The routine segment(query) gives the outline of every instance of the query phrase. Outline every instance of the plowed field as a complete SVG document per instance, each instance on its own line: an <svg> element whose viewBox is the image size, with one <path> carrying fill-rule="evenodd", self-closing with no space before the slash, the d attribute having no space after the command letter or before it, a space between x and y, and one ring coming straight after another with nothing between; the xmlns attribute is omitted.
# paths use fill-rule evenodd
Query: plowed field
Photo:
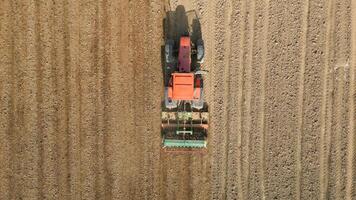
<svg viewBox="0 0 356 200"><path fill-rule="evenodd" d="M102 0L26 0L1 0L0 5L0 199L304 199L356 199L356 107L356 1L350 0L274 0ZM199 31L205 43L206 56L203 68L207 69L205 92L210 114L208 148L205 154L171 154L160 151L161 101L163 97L163 81L161 49L167 34L175 38L181 24L167 32L165 20L169 13L194 10L199 17Z"/></svg>

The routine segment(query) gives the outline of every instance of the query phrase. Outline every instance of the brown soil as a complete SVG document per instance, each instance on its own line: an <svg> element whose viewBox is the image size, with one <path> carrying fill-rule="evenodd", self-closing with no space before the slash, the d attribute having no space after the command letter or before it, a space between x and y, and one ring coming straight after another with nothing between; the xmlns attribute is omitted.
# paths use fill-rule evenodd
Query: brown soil
<svg viewBox="0 0 356 200"><path fill-rule="evenodd" d="M238 0L150 0L44 1L17 1L3 0L0 4L0 199L356 199L356 131L355 126L356 78L356 2L341 0L318 1L314 0L275 1L263 0L248 1ZM164 43L164 19L167 12L175 10L181 4L186 11L195 10L200 17L201 33L205 42L206 54L204 68L210 71L206 78L205 90L210 114L209 145L206 154L173 154L160 152L160 116L163 87L161 47Z"/></svg>

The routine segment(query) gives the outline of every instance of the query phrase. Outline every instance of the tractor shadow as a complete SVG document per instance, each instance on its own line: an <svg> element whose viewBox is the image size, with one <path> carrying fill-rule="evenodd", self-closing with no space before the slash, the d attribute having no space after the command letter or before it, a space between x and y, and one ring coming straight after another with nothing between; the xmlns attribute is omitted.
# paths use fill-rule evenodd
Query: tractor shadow
<svg viewBox="0 0 356 200"><path fill-rule="evenodd" d="M170 11L166 12L166 15L163 20L163 27L164 43L169 39L174 40L174 48L176 51L174 57L178 57L179 40L181 36L187 36L189 35L193 44L196 44L197 40L202 38L201 26L199 18L195 10L186 11L185 7L182 5L178 5L175 11ZM163 44L161 47L161 57L162 69L164 85L168 86L169 81L170 77L169 75L176 70L177 63L173 63L169 64L165 62L165 47ZM192 66L198 66L196 56L192 56Z"/></svg>

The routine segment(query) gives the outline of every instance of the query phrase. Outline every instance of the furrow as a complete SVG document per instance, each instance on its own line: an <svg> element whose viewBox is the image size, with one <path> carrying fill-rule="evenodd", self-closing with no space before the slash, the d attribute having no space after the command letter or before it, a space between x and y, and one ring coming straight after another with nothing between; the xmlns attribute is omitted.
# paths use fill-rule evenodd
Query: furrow
<svg viewBox="0 0 356 200"><path fill-rule="evenodd" d="M42 85L43 77L43 73L41 69L42 65L41 60L43 56L42 50L41 39L40 15L40 13L39 2L36 2L36 31L37 29L36 36L37 44L36 48L37 64L38 64L37 69L38 78L36 81L36 86L38 89L38 94L36 97L36 101L38 102L37 109L38 120L37 123L39 133L37 138L39 142L38 146L39 152L39 156L38 165L40 166L38 170L39 182L39 198L44 198L44 195L43 190L45 182L43 181L44 179L44 160L43 137L44 139L43 132L43 114L42 110L41 105L43 101L43 89Z"/></svg>
<svg viewBox="0 0 356 200"><path fill-rule="evenodd" d="M335 63L333 59L335 52L334 47L335 49L335 32L332 31L335 29L336 19L336 9L336 5L335 1L331 1L330 17L331 19L329 40L329 41L325 43L329 46L325 47L330 49L327 60L328 64L327 65L327 76L325 77L329 79L327 89L328 93L327 94L327 106L328 112L327 116L326 139L325 149L326 153L325 157L326 159L326 167L327 169L324 175L326 178L326 186L325 195L332 197L330 198L335 198L335 191L333 185L336 181L334 177L335 173L335 169L333 168L335 160L332 159L332 151L334 151L333 139L335 139L333 133L333 116L335 113L335 109L334 104L335 98L333 98L334 87L335 83L335 75L333 67Z"/></svg>
<svg viewBox="0 0 356 200"><path fill-rule="evenodd" d="M111 38L115 38L112 29L113 23L112 16L112 12L111 8L113 7L112 2L107 0L103 0L101 4L102 8L102 28L104 32L102 40L103 54L103 58L102 63L103 67L102 72L102 83L101 90L103 90L102 96L103 112L102 121L103 134L101 139L102 145L101 149L103 157L101 161L103 173L102 177L102 181L104 193L103 199L112 199L112 187L113 187L111 163L111 149L109 145L110 138L109 135L111 135L112 120L112 116L110 107L112 104L111 96L112 98L112 87L111 82L112 78L112 68L111 64L112 60L112 46Z"/></svg>
<svg viewBox="0 0 356 200"><path fill-rule="evenodd" d="M207 58L205 67L210 73L214 68L214 58L213 53L215 42L213 38L214 38L214 26L215 14L214 9L215 11L215 6L213 1L209 1L207 6L208 12L206 15L208 27L207 28L208 35L207 33L206 37L205 37L207 41L205 41L206 45ZM207 103L210 105L213 100L213 88L214 90L213 84L213 80L212 76L207 76L205 83L205 88L209 88L209 92L205 95ZM212 138L214 137L209 137L208 140L209 144L210 142L212 143L213 142ZM209 154L209 159L213 159L213 152ZM211 111L212 106L209 106L209 113L213 113ZM214 134L210 134L211 136Z"/></svg>
<svg viewBox="0 0 356 200"><path fill-rule="evenodd" d="M164 170L166 174L167 177L165 185L166 191L165 198L167 199L172 198L172 199L176 198L176 193L174 192L178 189L176 183L177 185L177 182L175 178L176 177L178 172L169 164L171 159L169 157L172 155L167 155L165 159L166 164L164 166L165 169ZM179 161L179 158L176 157L175 159ZM179 176L181 176L180 174Z"/></svg>
<svg viewBox="0 0 356 200"><path fill-rule="evenodd" d="M14 52L12 31L12 17L11 4L9 1L5 1L0 9L0 61L1 65L0 74L0 169L2 169L0 172L0 199L10 199L10 192L12 186L10 184L11 180L11 149L10 138L9 134L11 129L12 108L12 104L13 100L11 95L12 91L12 68L13 64L12 57Z"/></svg>
<svg viewBox="0 0 356 200"><path fill-rule="evenodd" d="M148 196L153 193L149 191L152 187L150 177L150 164L149 166L151 144L152 138L152 128L149 121L152 119L149 113L151 113L151 102L150 93L152 90L152 81L148 81L138 88L139 93L135 100L137 104L138 112L142 113L141 117L136 119L142 122L138 124L137 131L142 137L143 144L140 148L143 153L139 159L143 161L143 166L140 170L139 174L142 174L142 181L145 183L143 187L143 192L142 197L139 196L135 198L149 197ZM136 18L142 17L143 19L139 27L143 30L143 33L139 35L140 39L142 38L142 42L144 46L141 52L138 48L136 52L138 55L142 55L143 59L142 60L138 59L137 66L141 66L144 68L152 68L150 53L153 49L149 49L152 30L150 26L151 20L151 10L149 2L142 1L136 6L144 7L144 9L141 8L144 12L140 13ZM137 73L143 73L142 80L135 80L137 81L150 80L150 73L141 69L137 67ZM138 99L143 99L145 103L144 105L139 105L141 101ZM140 8L135 8L137 10ZM139 188L136 189L139 190Z"/></svg>
<svg viewBox="0 0 356 200"><path fill-rule="evenodd" d="M38 86L38 81L40 81L40 76L38 72L39 61L38 54L38 45L37 36L38 32L36 14L38 11L38 7L34 1L27 1L22 5L24 10L22 10L23 14L21 20L24 20L24 25L19 42L22 48L19 55L21 60L17 68L20 68L19 77L20 81L19 100L18 105L20 109L19 121L17 122L20 127L17 137L20 137L20 142L16 144L20 146L21 166L21 171L22 171L19 184L22 185L21 189L16 191L20 193L18 198L41 198L42 180L42 173L40 160L41 154L41 150L39 138L38 124L40 115L39 114L39 110L40 102L37 101L41 90Z"/></svg>
<svg viewBox="0 0 356 200"><path fill-rule="evenodd" d="M168 182L167 172L168 172L164 161L160 161L160 168L159 168L161 172L160 175L160 181L159 179L160 186L159 197L163 199L167 199L167 187L166 183ZM161 153L160 155L160 159L163 160L165 160L165 155Z"/></svg>
<svg viewBox="0 0 356 200"><path fill-rule="evenodd" d="M150 9L147 15L148 22L146 46L152 48L147 48L147 68L153 68L147 74L147 79L150 80L148 84L148 88L146 91L147 101L147 106L146 110L148 111L145 117L147 122L146 125L146 136L144 140L147 144L144 149L145 153L145 164L146 168L144 173L146 174L144 182L146 183L145 188L146 193L144 197L152 199L159 194L157 189L159 182L153 174L159 173L158 169L160 157L159 156L160 149L159 149L161 140L160 137L160 128L156 125L161 123L160 115L157 115L160 111L161 94L163 93L161 84L163 80L161 76L162 65L161 61L161 41L163 36L162 33L162 23L163 15L161 2L157 1L152 1L146 6Z"/></svg>
<svg viewBox="0 0 356 200"><path fill-rule="evenodd" d="M114 194L120 198L131 199L142 199L145 194L144 189L136 183L143 183L145 174L144 151L142 151L146 145L144 138L146 133L145 110L145 105L140 102L148 102L145 92L147 89L145 82L147 76L144 70L147 68L145 62L146 57L145 46L147 38L145 34L147 31L146 11L147 5L143 0L140 1L127 1L125 7L123 5L121 12L126 12L128 19L123 19L125 26L120 28L120 35L121 39L118 47L120 50L120 45L127 45L127 52L120 52L120 60L122 60L119 65L118 75L118 83L115 87L116 94L119 101L117 102L119 107L118 113L114 113L118 116L119 130L117 137L121 138L118 144L119 151L118 158L119 166L118 171L119 175L117 185L120 189L120 193ZM128 84L132 84L131 87L123 87ZM143 45L135 45L136 43ZM122 95L125 92L125 96Z"/></svg>
<svg viewBox="0 0 356 200"><path fill-rule="evenodd" d="M226 24L225 20L228 4L224 1L217 1L215 4L216 10L214 10L214 20L213 25L214 29L213 34L214 34L213 53L212 63L213 67L211 71L211 84L213 94L215 94L211 99L213 103L210 107L210 112L215 114L211 118L211 126L210 133L212 140L210 145L213 149L212 156L213 156L212 167L212 199L222 199L226 194L225 175L225 171L227 170L225 153L226 149L226 134L228 134L226 128L226 113L227 99L225 99L225 87L228 81L226 73L227 66L226 65L226 58L225 54L226 50L226 31L224 28Z"/></svg>
<svg viewBox="0 0 356 200"><path fill-rule="evenodd" d="M327 20L325 42L325 62L324 60L325 65L323 81L323 98L322 102L321 127L321 153L320 158L321 156L321 168L319 178L320 176L320 199L325 199L328 192L328 183L329 179L327 175L329 170L329 150L331 122L330 123L332 109L330 107L330 99L329 97L330 93L328 89L332 87L332 82L329 82L330 62L330 57L333 46L332 36L332 32L334 25L334 9L333 0L329 0L327 6Z"/></svg>
<svg viewBox="0 0 356 200"><path fill-rule="evenodd" d="M23 109L19 105L23 96L23 89L21 89L22 80L20 76L22 68L18 68L24 63L22 58L23 52L19 50L23 48L23 34L20 30L25 27L25 24L21 17L21 15L17 15L17 12L23 11L23 5L19 5L18 2L11 2L10 6L11 8L12 21L11 22L12 31L11 33L13 37L12 40L12 65L11 69L12 87L11 94L12 104L11 108L12 114L9 119L11 128L8 130L12 132L12 134L9 134L10 148L10 168L13 175L10 179L10 192L9 190L10 199L22 198L22 194L19 192L22 188L21 180L20 180L22 173L20 164L22 160L21 148L22 141L22 137L18 138L15 136L18 135L20 130L23 126L17 114Z"/></svg>
<svg viewBox="0 0 356 200"><path fill-rule="evenodd" d="M356 160L355 155L355 142L356 138L355 131L355 115L356 111L355 106L355 78L356 74L355 70L356 66L356 29L355 25L356 21L356 1L351 1L351 51L350 76L349 99L349 124L348 143L349 141L347 152L348 153L347 160L347 164L346 175L347 179L346 186L346 199L350 200L356 197L356 190L355 165Z"/></svg>
<svg viewBox="0 0 356 200"><path fill-rule="evenodd" d="M261 98L259 106L260 114L259 128L260 132L261 142L261 147L260 151L261 159L260 157L261 163L260 171L261 183L261 198L264 200L267 198L266 180L266 153L267 147L266 149L267 144L266 143L267 139L266 128L266 121L265 117L266 113L266 102L267 74L267 70L268 42L269 22L270 4L269 0L262 1L264 5L263 22L263 44L262 51L261 55L262 59L261 85Z"/></svg>
<svg viewBox="0 0 356 200"><path fill-rule="evenodd" d="M54 1L54 11L55 21L53 32L58 34L54 34L53 43L59 46L53 50L55 55L54 61L55 65L54 73L55 75L54 79L55 93L55 129L58 134L55 134L56 148L56 155L57 160L56 173L58 188L58 199L69 199L70 190L69 179L69 162L68 158L69 148L68 119L68 108L69 104L68 97L69 91L67 90L69 78L68 64L69 54L69 39L67 36L69 32L67 23L68 13L67 3L62 1L60 2Z"/></svg>
<svg viewBox="0 0 356 200"><path fill-rule="evenodd" d="M335 63L334 67L335 79L335 100L333 105L336 109L335 115L333 117L333 132L335 136L335 151L334 155L336 156L335 161L335 178L336 182L335 189L336 192L335 197L341 199L345 199L346 178L347 179L345 172L347 167L347 149L348 143L347 138L349 129L347 121L348 121L348 98L350 76L349 75L350 71L349 68L351 35L348 31L351 24L350 20L344 20L346 19L350 19L351 12L350 11L351 1L336 1L336 27L338 27L335 32L335 48L334 59Z"/></svg>
<svg viewBox="0 0 356 200"><path fill-rule="evenodd" d="M80 19L82 23L80 25L80 32L81 36L80 41L80 65L79 63L81 77L80 82L80 90L82 94L80 103L81 105L80 134L81 160L81 190L82 198L87 199L96 199L96 190L95 184L96 178L96 147L95 143L96 141L98 124L96 118L97 113L96 112L97 97L96 93L97 87L96 82L96 78L98 63L98 14L97 16L98 8L94 2L81 2L81 14Z"/></svg>
<svg viewBox="0 0 356 200"><path fill-rule="evenodd" d="M23 142L22 137L16 138L23 126L22 119L16 114L22 112L23 108L20 105L21 101L23 98L23 90L21 87L23 78L20 76L23 68L20 68L24 63L23 59L21 59L24 55L22 50L24 46L23 32L20 30L25 28L25 22L20 15L16 14L23 11L23 5L18 2L10 2L11 12L11 16L12 16L10 24L12 28L12 56L11 60L12 62L11 71L10 71L12 80L11 84L12 88L10 94L12 101L11 110L12 110L11 114L9 118L10 126L13 126L9 130L10 156L10 169L13 175L10 179L10 189L9 193L10 199L22 198L22 193L18 191L22 190L23 186L21 183L21 177L23 173L20 164L23 159L21 146Z"/></svg>
<svg viewBox="0 0 356 200"><path fill-rule="evenodd" d="M97 57L97 65L95 69L96 77L95 83L97 87L95 93L96 93L95 112L96 113L95 120L97 125L96 130L95 147L96 157L94 162L96 163L95 188L96 188L95 195L95 199L106 199L106 193L105 188L106 184L105 180L106 176L105 161L105 137L107 129L105 122L107 118L106 110L105 105L107 101L107 95L110 90L107 83L108 59L107 52L109 48L107 38L111 38L108 32L108 26L109 20L107 14L107 0L102 0L97 2L97 9L96 14L97 22L96 26L97 32Z"/></svg>
<svg viewBox="0 0 356 200"><path fill-rule="evenodd" d="M56 99L55 95L56 91L55 86L55 77L58 75L55 73L56 67L56 62L55 64L56 54L54 45L56 45L53 37L55 30L54 31L55 23L54 8L52 2L41 2L36 4L38 7L37 14L38 25L37 23L38 32L37 41L39 46L37 55L39 67L38 68L39 79L38 84L39 92L38 96L39 108L39 130L41 145L41 161L40 165L42 166L42 189L43 198L58 198L58 177L56 176L57 168L57 157L58 159L56 144L57 139L55 135L56 129L56 110L55 103ZM47 11L53 11L50 13Z"/></svg>
<svg viewBox="0 0 356 200"><path fill-rule="evenodd" d="M69 177L70 175L69 184L69 191L70 189L69 198L72 199L81 199L81 190L80 185L81 175L80 140L80 109L81 111L80 104L81 99L80 84L80 80L81 78L79 69L80 37L80 22L81 24L79 9L80 11L80 1L75 2L67 0L68 15L66 16L66 20L68 23L66 37L68 37L68 48L67 53L68 59L67 68L68 84L66 85L66 89L68 92L67 102L68 102L67 118L68 128L68 143L69 151L68 149Z"/></svg>
<svg viewBox="0 0 356 200"><path fill-rule="evenodd" d="M297 131L298 129L296 156L297 163L296 176L296 199L301 199L302 169L302 138L304 134L303 127L304 123L303 119L304 111L304 100L305 86L304 88L305 80L305 72L307 44L308 25L309 15L309 0L304 2L303 14L302 17L303 18L302 25L302 30L301 49L300 58L301 56L300 65L300 76L299 81L298 102L298 126Z"/></svg>
<svg viewBox="0 0 356 200"><path fill-rule="evenodd" d="M134 65L132 60L133 52L131 48L133 37L133 27L128 25L134 21L131 15L132 5L126 0L118 4L110 1L108 6L111 20L110 29L112 36L109 40L110 45L108 62L110 67L107 72L108 78L108 84L110 84L110 94L108 97L108 106L107 110L108 120L108 134L105 140L106 144L105 151L106 162L108 166L108 176L111 177L107 182L108 186L107 190L108 196L114 199L129 199L129 190L127 187L131 185L128 179L134 173L133 168L128 167L127 163L131 162L133 158L131 154L133 151L131 145L134 138L130 140L135 134L134 113L134 86L135 82ZM128 87L127 83L132 83L132 87ZM124 123L126 119L128 123Z"/></svg>
<svg viewBox="0 0 356 200"><path fill-rule="evenodd" d="M63 92L62 87L66 84L63 82L59 83L59 79L64 82L65 79L63 70L65 69L62 62L64 58L64 54L62 54L64 47L64 38L63 31L64 33L63 22L63 3L58 3L54 1L52 6L52 10L53 14L51 19L53 28L51 30L53 36L51 40L51 54L53 65L51 71L52 78L53 96L53 125L54 133L52 137L54 141L53 142L54 146L53 154L55 158L53 164L54 162L54 167L55 185L54 196L58 198L63 198L68 192L62 189L66 187L63 182L63 177L65 180L68 176L66 170L66 163L63 163L61 157L65 155L66 147L66 134L62 135L65 128L61 125L63 124L61 119L64 119L62 113L62 103L65 96Z"/></svg>
<svg viewBox="0 0 356 200"><path fill-rule="evenodd" d="M267 28L266 25L266 16L264 16L266 9L265 1L260 1L252 2L255 12L252 23L253 25L253 37L251 37L253 44L250 44L252 49L248 49L251 51L249 57L251 59L247 66L251 68L250 87L250 106L249 116L250 114L249 137L250 142L249 151L249 177L247 181L248 187L247 199L257 198L262 199L263 194L261 186L262 180L262 162L261 158L263 153L262 149L263 137L261 126L261 114L263 110L262 94L264 89L263 86L263 74L265 70L263 70L264 63L263 54L263 50L265 47L265 35L264 33Z"/></svg>
<svg viewBox="0 0 356 200"><path fill-rule="evenodd" d="M146 198L149 194L149 190L151 181L149 183L149 175L148 171L150 167L148 161L149 163L149 156L150 146L151 140L149 136L152 136L151 127L149 127L149 121L148 123L146 112L142 117L138 118L142 121L142 127L137 132L143 134L142 140L144 142L141 148L143 152L142 159L143 163L142 180L145 184L143 185L142 196ZM150 22L151 17L150 12L151 12L150 3L146 2L139 2L144 4L145 9L145 13L143 13L145 21L144 25L142 28L144 32L144 38L143 42L144 46L143 51L144 60L141 64L146 68L151 67L151 59L149 55L150 53L146 47L149 46L151 29L150 25L151 21ZM142 88L143 88L142 93L137 99L142 98L144 99L145 104L137 107L140 109L142 109L148 113L150 113L150 109L151 99L148 97L150 96L148 92L152 90L151 87L151 80L150 82L145 83ZM150 80L150 75L148 72L138 71L138 73L144 73L142 80ZM139 81L141 80L136 80Z"/></svg>
<svg viewBox="0 0 356 200"><path fill-rule="evenodd" d="M246 19L247 8L246 2L242 1L235 2L231 0L228 15L228 25L230 28L228 44L226 51L229 59L226 65L229 69L225 70L227 83L225 87L226 91L225 93L227 101L226 105L227 135L226 144L227 142L227 147L226 151L227 157L226 159L228 164L226 178L228 181L226 187L227 199L239 198L240 199L244 198L245 185L244 178L244 170L245 162L243 162L246 156L244 152L246 150L243 120L244 120L244 103L245 99L244 86L244 73L246 69L244 65L245 55L244 43L245 45Z"/></svg>
<svg viewBox="0 0 356 200"><path fill-rule="evenodd" d="M244 182L243 199L249 199L250 187L251 178L250 180L251 164L252 160L250 155L251 151L251 141L252 117L251 113L252 109L251 107L252 99L252 82L254 81L252 78L252 74L253 56L254 50L255 30L255 26L256 8L255 1L251 1L247 9L246 9L248 13L245 19L247 22L245 34L246 41L247 42L243 45L248 47L246 51L248 52L244 63L245 67L246 74L245 76L246 84L244 87L246 95L245 106L246 107L245 116L244 131L246 139L246 166L244 172L245 175L243 180Z"/></svg>
<svg viewBox="0 0 356 200"><path fill-rule="evenodd" d="M226 142L225 157L226 162L225 181L225 194L224 198L229 199L237 198L238 195L241 188L236 188L236 185L242 181L239 179L238 175L239 166L237 166L239 162L237 154L238 153L236 139L240 133L236 130L235 132L236 124L238 121L235 114L238 111L236 102L238 102L236 98L231 98L237 96L238 88L237 81L241 80L236 75L236 73L239 68L233 66L239 66L234 60L234 56L231 56L235 46L239 46L239 40L238 35L232 35L235 33L239 33L238 27L236 25L237 21L231 21L235 17L233 12L234 8L233 1L229 1L229 4L227 5L226 18L226 24L227 22L226 30L226 34L225 54L227 57L225 62L224 75L225 84L223 85L225 90L224 95L224 99L226 99L225 108L225 119L224 123L227 128L226 139L225 144ZM236 52L237 55L240 55L240 52ZM241 1L237 3L241 6Z"/></svg>
<svg viewBox="0 0 356 200"><path fill-rule="evenodd" d="M335 135L332 140L334 147L332 151L333 151L331 157L335 156L335 166L330 169L336 169L331 171L334 171L328 173L333 173L334 177L335 175L334 183L331 183L331 185L335 184L335 199L343 199L342 188L341 189L343 182L341 169L342 167L342 159L343 159L341 154L342 136L343 127L341 126L343 115L342 117L343 113L344 110L342 106L342 102L344 97L344 83L342 79L339 78L344 76L344 73L342 69L336 71L335 90L336 95L334 103L336 113L333 117L335 121L334 123L335 123L333 132Z"/></svg>

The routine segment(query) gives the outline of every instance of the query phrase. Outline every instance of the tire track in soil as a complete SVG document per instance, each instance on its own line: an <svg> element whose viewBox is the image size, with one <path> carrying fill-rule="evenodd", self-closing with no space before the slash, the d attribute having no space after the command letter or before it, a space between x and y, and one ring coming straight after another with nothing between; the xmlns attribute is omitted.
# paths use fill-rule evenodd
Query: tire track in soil
<svg viewBox="0 0 356 200"><path fill-rule="evenodd" d="M214 27L215 13L214 11L215 7L213 3L215 3L213 1L209 1L207 4L207 14L204 16L207 21L206 20L206 35L204 35L205 31L202 31L203 36L206 41L204 41L205 49L206 47L207 56L206 63L205 65L210 74L212 71L214 67L214 62L213 64L214 58L213 54L214 46ZM207 102L209 106L209 114L212 113L211 110L211 102L213 102L212 88L213 88L213 80L211 76L206 76L205 87L206 88L210 88L205 96ZM208 144L209 144L213 142L212 138L213 134L212 133L208 139ZM209 160L211 160L213 156L212 155L213 151L211 149L209 152ZM210 122L209 129L210 133L211 133L211 120ZM210 176L212 176L212 170L210 170ZM210 165L212 166L212 162L210 161ZM210 115L210 121L212 117ZM209 145L208 148L210 147Z"/></svg>
<svg viewBox="0 0 356 200"><path fill-rule="evenodd" d="M270 21L269 17L270 13L270 0L264 0L265 7L263 8L264 12L262 18L264 18L263 22L263 38L262 57L262 61L261 86L261 97L260 110L261 114L260 115L259 128L261 131L261 147L260 151L261 159L260 175L261 179L261 186L262 200L266 199L267 194L266 189L266 182L265 177L266 179L266 144L267 140L266 127L266 99L267 77L267 70L268 48L268 34L270 27Z"/></svg>
<svg viewBox="0 0 356 200"><path fill-rule="evenodd" d="M296 181L296 199L301 199L301 185L303 180L301 176L302 176L302 141L304 132L303 127L305 123L303 117L305 113L304 109L305 107L304 103L305 93L305 75L306 61L307 41L308 29L309 9L310 5L309 0L305 1L303 6L302 21L302 31L301 35L302 35L300 43L301 43L300 68L300 72L298 96L298 121L297 134L298 134L297 138L296 157L297 167L296 172L297 170Z"/></svg>
<svg viewBox="0 0 356 200"><path fill-rule="evenodd" d="M228 57L225 56L226 49L228 44L226 41L226 32L225 28L227 23L226 20L226 10L228 6L226 1L216 1L215 3L214 18L212 26L214 31L212 32L214 40L212 44L212 58L211 62L213 66L210 73L211 77L210 93L215 95L210 100L215 103L210 104L210 113L215 113L210 118L210 129L211 143L210 147L212 148L211 160L212 170L211 168L212 184L212 199L219 199L226 198L226 187L225 183L226 177L225 171L227 170L226 150L227 136L228 133L226 129L227 117L226 109L227 103L226 95L227 93L226 89L228 78L227 70L229 66L226 66Z"/></svg>
<svg viewBox="0 0 356 200"><path fill-rule="evenodd" d="M348 139L349 143L348 146L347 167L346 171L347 175L346 192L346 199L350 200L356 196L355 188L356 186L355 164L356 160L354 153L356 139L355 134L355 112L356 114L355 103L356 98L355 95L355 79L356 73L355 75L356 61L356 31L355 27L356 19L356 2L351 0L351 52L350 57L351 55L350 72L350 79L349 102L350 106L349 113L349 130Z"/></svg>
<svg viewBox="0 0 356 200"><path fill-rule="evenodd" d="M263 157L265 152L263 147L264 133L264 115L265 73L266 69L265 67L267 51L267 45L268 19L268 3L264 0L255 1L255 16L253 22L254 26L253 30L254 34L252 47L251 52L251 62L249 66L251 69L251 104L250 141L254 143L250 147L250 165L249 169L250 173L248 182L249 186L249 190L246 198L250 199L255 198L263 199L264 194L263 183L264 172Z"/></svg>
<svg viewBox="0 0 356 200"><path fill-rule="evenodd" d="M330 189L332 192L331 198L343 199L345 198L346 178L344 171L346 171L346 148L348 144L347 139L348 126L347 121L348 111L345 105L349 105L347 101L349 81L349 70L350 40L350 33L348 32L350 25L350 21L344 19L350 19L350 1L335 1L335 14L336 12L335 25L336 29L334 33L335 44L333 56L334 65L332 70L334 85L333 90L336 95L334 97L334 101L332 105L335 110L332 116L332 121L331 150L331 167L329 173L331 178L330 185Z"/></svg>
<svg viewBox="0 0 356 200"><path fill-rule="evenodd" d="M283 3L271 2L269 16L271 21L269 23L270 30L277 30L270 33L268 37L268 56L266 65L267 66L266 110L268 114L266 120L266 132L267 136L266 147L266 171L268 178L266 186L269 193L267 198L278 198L285 199L296 198L295 188L297 167L295 148L297 144L297 137L294 133L298 126L296 113L298 112L298 95L296 91L298 91L298 85L293 84L299 81L298 73L299 75L300 65L296 61L299 57L300 45L298 40L301 38L301 26L302 22L300 16L302 16L303 10L301 1L295 1L289 4Z"/></svg>
<svg viewBox="0 0 356 200"><path fill-rule="evenodd" d="M325 199L327 195L329 195L328 185L329 179L328 175L329 167L330 138L331 132L331 115L333 111L331 107L332 98L330 92L327 87L332 88L332 82L330 82L331 77L329 72L332 65L330 62L331 55L333 50L333 35L331 31L334 29L335 20L334 1L330 0L327 4L327 19L325 42L325 60L324 62L326 66L324 70L323 87L323 93L321 121L322 121L321 126L321 149L322 154L320 155L321 159L320 182L320 199Z"/></svg>
<svg viewBox="0 0 356 200"><path fill-rule="evenodd" d="M232 37L232 17L233 5L232 1L226 1L229 2L224 5L226 8L225 12L226 12L225 18L226 24L224 33L226 33L221 37L225 37L226 41L223 45L224 45L226 58L224 58L224 67L223 71L224 75L223 80L225 81L223 85L224 91L224 114L222 124L227 128L226 137L225 141L222 142L226 143L225 155L225 159L224 157L226 163L225 167L224 182L224 199L230 199L236 195L235 190L235 185L234 181L236 180L236 175L235 166L230 166L236 164L236 161L231 163L229 162L230 152L230 145L229 140L231 132L232 134L231 128L231 124L229 120L230 113L237 110L230 106L230 105L233 100L229 98L229 93L232 93L231 87L232 81L235 77L230 78L232 69L231 68L231 49L233 44Z"/></svg>
<svg viewBox="0 0 356 200"><path fill-rule="evenodd" d="M247 9L246 2L242 1L235 2L231 0L228 8L226 20L226 30L227 34L225 55L227 55L227 59L225 64L224 79L226 81L224 99L226 99L224 124L225 122L227 128L226 139L226 157L225 157L227 165L225 177L225 198L229 199L238 198L243 199L245 189L244 170L244 163L242 162L246 156L244 153L245 149L244 142L244 128L243 124L244 116L244 98L245 94L244 81L245 70L244 63L245 59L244 52L249 50L244 49L247 29L246 17Z"/></svg>
<svg viewBox="0 0 356 200"><path fill-rule="evenodd" d="M244 59L246 75L245 74L246 85L244 84L246 96L245 105L245 116L246 122L243 131L246 135L246 142L245 140L246 147L244 152L246 152L246 160L247 160L244 172L246 174L243 180L244 181L242 193L242 197L245 199L249 199L250 183L251 162L252 160L250 155L251 149L251 131L252 117L251 113L252 109L251 107L252 99L252 81L253 83L252 74L252 68L254 47L255 31L254 33L255 28L255 24L256 6L254 1L252 1L247 5L245 17L246 18L245 33L246 43L243 45L247 47L246 51L248 53Z"/></svg>

